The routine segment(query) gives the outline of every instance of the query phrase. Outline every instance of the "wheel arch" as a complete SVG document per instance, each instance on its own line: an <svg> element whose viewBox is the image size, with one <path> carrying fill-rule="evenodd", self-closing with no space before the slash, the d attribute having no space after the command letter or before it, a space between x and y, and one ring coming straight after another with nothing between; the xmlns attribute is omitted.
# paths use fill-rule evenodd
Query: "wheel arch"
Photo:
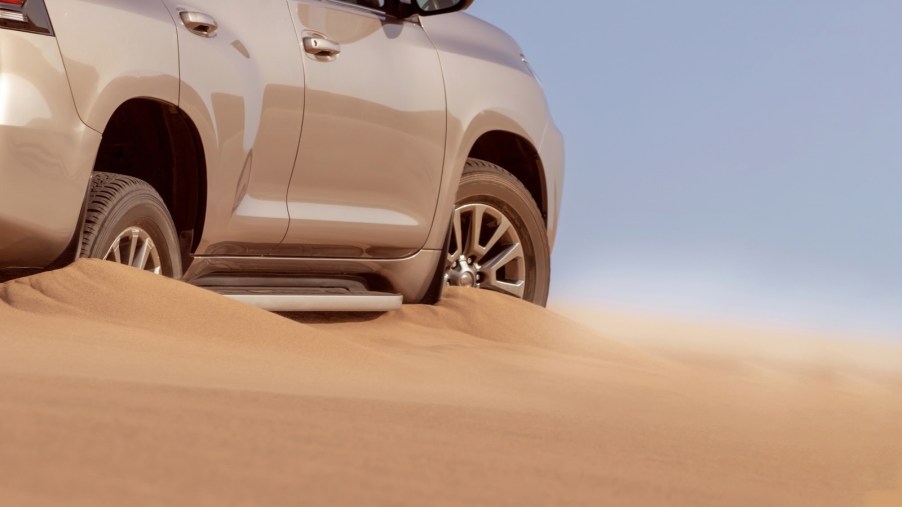
<svg viewBox="0 0 902 507"><path fill-rule="evenodd" d="M207 169L203 146L198 129L190 117L174 104L154 98L134 98L124 102L113 112L104 128L93 171L119 174L144 180L160 194L172 217L179 235L183 263L186 267L191 255L197 248L204 228L207 197Z"/></svg>
<svg viewBox="0 0 902 507"><path fill-rule="evenodd" d="M515 176L529 191L538 206L547 225L548 213L548 194L545 171L541 158L535 146L524 136L505 130L488 130L477 137L470 148L467 158L473 158L485 161L500 166Z"/></svg>

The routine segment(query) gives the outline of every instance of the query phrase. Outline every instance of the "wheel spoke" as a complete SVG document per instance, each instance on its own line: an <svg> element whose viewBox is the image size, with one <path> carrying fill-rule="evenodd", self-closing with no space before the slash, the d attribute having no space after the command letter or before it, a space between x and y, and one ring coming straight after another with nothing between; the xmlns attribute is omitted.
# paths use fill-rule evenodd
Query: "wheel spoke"
<svg viewBox="0 0 902 507"><path fill-rule="evenodd" d="M120 248L121 242L121 237L117 237L110 249L110 251L113 255L114 262L118 263L122 263ZM109 259L109 252L106 258Z"/></svg>
<svg viewBox="0 0 902 507"><path fill-rule="evenodd" d="M127 264L133 267L135 258L138 240L140 236L139 229L131 229L130 234L129 255Z"/></svg>
<svg viewBox="0 0 902 507"><path fill-rule="evenodd" d="M484 281L481 285L482 288L490 289L505 293L522 299L525 294L525 281L519 281L514 283L508 282L503 282L496 279Z"/></svg>
<svg viewBox="0 0 902 507"><path fill-rule="evenodd" d="M480 234L483 224L483 220L485 212L485 208L482 206L474 206L472 209L470 227L469 238L467 238L466 255L478 257L480 254L480 247L479 242Z"/></svg>
<svg viewBox="0 0 902 507"><path fill-rule="evenodd" d="M507 218L502 216L500 219L500 223L494 234L485 245L481 247L482 251L480 255L484 255L492 249L510 229L512 226L510 222Z"/></svg>
<svg viewBox="0 0 902 507"><path fill-rule="evenodd" d="M500 270L512 262L518 260L522 260L524 256L522 246L518 243L510 246L501 253L483 265L480 270L484 277L480 285L483 288L496 290L502 292L521 298L525 295L525 283L522 274L517 281L508 281L499 279L498 274Z"/></svg>
<svg viewBox="0 0 902 507"><path fill-rule="evenodd" d="M482 266L482 270L492 274L496 274L498 270L515 260L523 258L523 251L520 242L509 247L492 259L486 262Z"/></svg>
<svg viewBox="0 0 902 507"><path fill-rule="evenodd" d="M152 240L148 238L142 244L139 250L132 266L143 270L146 266L154 247Z"/></svg>

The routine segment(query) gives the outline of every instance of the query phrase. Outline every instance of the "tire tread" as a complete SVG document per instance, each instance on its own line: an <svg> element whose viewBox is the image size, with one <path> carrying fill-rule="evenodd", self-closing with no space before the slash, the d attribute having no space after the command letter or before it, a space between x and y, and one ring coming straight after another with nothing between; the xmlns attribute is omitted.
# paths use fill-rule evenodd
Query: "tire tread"
<svg viewBox="0 0 902 507"><path fill-rule="evenodd" d="M532 204L536 209L540 209L534 198L532 197L532 193L528 190L521 180L505 169L495 164L475 158L468 158L463 173L464 175L477 172L487 172L492 173L512 184L520 189L524 195Z"/></svg>
<svg viewBox="0 0 902 507"><path fill-rule="evenodd" d="M118 174L102 172L97 172L92 175L90 186L90 194L84 221L84 229L80 251L82 256L88 256L97 235L101 232L104 219L108 216L111 208L120 197L134 191L147 191L156 196L156 192L148 183L136 178Z"/></svg>

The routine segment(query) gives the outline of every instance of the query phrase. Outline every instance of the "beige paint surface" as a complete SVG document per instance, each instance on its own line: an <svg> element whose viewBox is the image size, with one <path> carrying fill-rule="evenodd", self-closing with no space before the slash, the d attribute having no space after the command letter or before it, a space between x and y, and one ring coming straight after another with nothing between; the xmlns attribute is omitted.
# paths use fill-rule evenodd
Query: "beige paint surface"
<svg viewBox="0 0 902 507"><path fill-rule="evenodd" d="M877 366L853 359L858 352L850 348L845 360L788 361L759 354L752 369L725 348L721 354L663 353L644 344L631 345L609 339L554 313L497 294L453 290L438 307L411 306L383 316L305 316L298 322L240 305L199 289L99 261L80 261L67 269L0 285L0 497L5 505L742 505L894 506L902 504L902 376L887 361Z"/></svg>

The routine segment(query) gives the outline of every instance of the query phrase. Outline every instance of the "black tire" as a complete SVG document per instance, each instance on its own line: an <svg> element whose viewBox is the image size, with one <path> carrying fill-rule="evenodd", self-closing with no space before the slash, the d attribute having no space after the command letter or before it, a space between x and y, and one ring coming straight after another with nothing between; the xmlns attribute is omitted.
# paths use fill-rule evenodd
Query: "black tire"
<svg viewBox="0 0 902 507"><path fill-rule="evenodd" d="M492 221L498 226L497 211L510 222L522 248L522 258L517 258L515 267L517 275L504 276L507 280L514 281L522 275L522 295L505 290L499 290L542 306L546 305L550 283L550 249L544 219L531 194L517 178L501 167L481 160L469 159L466 164L457 195L455 206L455 217L464 210L482 209L486 215L492 214L489 219L483 219L486 225L480 228L486 239L479 242L487 246L493 236ZM513 247L516 240L510 237L506 246L503 239L484 255L484 259L475 259L476 287L492 289L493 283L487 281L483 261L491 264L492 260L501 257L499 253ZM467 241L456 238L457 234L452 231L452 239L449 248L449 263L455 262L455 254L466 249L457 243ZM451 279L455 276L460 276L459 268L452 264L448 269L446 280L451 280L451 285L461 285Z"/></svg>
<svg viewBox="0 0 902 507"><path fill-rule="evenodd" d="M172 278L179 279L182 275L182 267L179 242L173 221L162 199L153 187L140 179L116 174L98 172L92 176L80 252L81 257L85 257L117 261L114 257L118 253L121 263L131 265L126 257L143 244L153 245L147 249L156 252L156 257L147 257L148 261L142 266L134 266ZM110 247L120 238L118 251L114 252ZM132 242L137 246L131 250Z"/></svg>

